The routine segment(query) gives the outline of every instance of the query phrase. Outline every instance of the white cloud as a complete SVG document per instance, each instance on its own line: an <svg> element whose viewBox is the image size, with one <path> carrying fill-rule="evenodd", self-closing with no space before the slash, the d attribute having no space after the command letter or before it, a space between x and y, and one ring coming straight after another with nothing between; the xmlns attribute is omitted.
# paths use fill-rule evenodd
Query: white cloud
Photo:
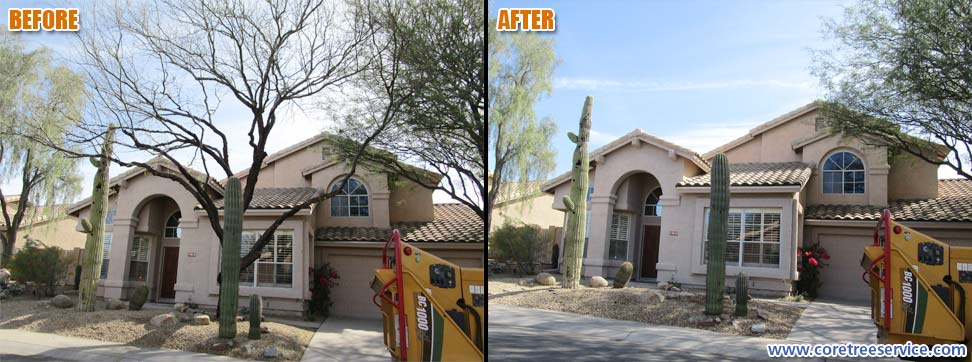
<svg viewBox="0 0 972 362"><path fill-rule="evenodd" d="M813 90L816 84L815 82L806 80L801 81L795 80L781 80L773 79L761 80L743 79L739 80L709 81L697 82L693 81L667 82L632 80L620 80L588 78L560 77L554 79L553 84L554 89L571 90L587 90L591 91L604 90L610 90L634 92L657 92L698 90L752 87L791 88L797 89Z"/></svg>

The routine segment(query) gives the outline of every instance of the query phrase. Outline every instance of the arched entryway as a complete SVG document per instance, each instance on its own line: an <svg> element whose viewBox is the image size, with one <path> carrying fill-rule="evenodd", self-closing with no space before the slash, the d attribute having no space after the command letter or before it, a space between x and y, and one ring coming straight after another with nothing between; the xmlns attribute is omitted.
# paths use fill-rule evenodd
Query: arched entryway
<svg viewBox="0 0 972 362"><path fill-rule="evenodd" d="M125 279L132 288L144 285L149 288L149 300L165 302L175 301L175 286L177 279L182 231L180 226L182 214L178 204L169 196L159 195L144 199L134 210L132 219L137 221L130 241Z"/></svg>
<svg viewBox="0 0 972 362"><path fill-rule="evenodd" d="M663 190L657 178L649 172L635 171L621 178L617 183L612 194L617 198L609 220L608 247L608 259L615 261L629 261L635 265L635 274L633 278L641 280L654 280L657 276L656 264L658 263L661 222L664 211L660 202Z"/></svg>

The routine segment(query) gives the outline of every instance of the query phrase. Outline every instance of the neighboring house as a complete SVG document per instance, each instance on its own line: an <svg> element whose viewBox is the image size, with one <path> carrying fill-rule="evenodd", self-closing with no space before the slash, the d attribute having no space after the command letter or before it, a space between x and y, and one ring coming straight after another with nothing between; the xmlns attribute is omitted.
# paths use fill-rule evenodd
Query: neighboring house
<svg viewBox="0 0 972 362"><path fill-rule="evenodd" d="M37 206L29 207L27 214L20 225L14 245L13 254L17 252L24 247L27 239L38 241L41 246L58 247L70 252L76 248L83 249L86 239L86 235L76 230L77 219L63 213L69 205L52 205L50 206ZM12 217L20 201L19 196L8 196L6 200L9 215ZM0 231L6 231L6 225L0 221Z"/></svg>
<svg viewBox="0 0 972 362"><path fill-rule="evenodd" d="M533 225L546 230L552 226L561 227L564 222L564 211L549 208L553 201L553 195L541 191L541 186L548 181L530 181L526 182L507 183L499 185L500 190L496 201L491 212L492 221L490 226L491 232L506 223Z"/></svg>
<svg viewBox="0 0 972 362"><path fill-rule="evenodd" d="M799 276L796 247L820 243L832 256L822 274L821 296L861 300L869 298L868 286L861 280L863 248L872 242L872 232L880 210L889 207L895 219L952 245L972 245L972 180L937 180L937 166L903 153L890 157L886 146L867 146L862 140L830 132L817 104L812 103L758 126L742 137L702 155L637 130L591 152L588 240L585 250L583 275L612 277L623 261L635 263L636 279L665 281L673 280L690 285L704 285L706 272L704 250L709 204L709 173L711 159L718 153L725 153L730 161L731 195L726 263L729 282L739 271L750 275L751 288L768 293L790 293ZM555 196L552 208L565 210L561 197L569 193L570 173L552 179L542 190Z"/></svg>
<svg viewBox="0 0 972 362"><path fill-rule="evenodd" d="M464 267L483 267L483 223L469 208L455 204L432 204L432 190L360 166L346 188L340 188L340 181L350 169L346 163L330 160L324 146L329 135L320 134L268 156L263 164L251 204L244 216L241 255L247 253L259 235L278 215L326 190L340 190L338 196L310 206L284 222L276 231L262 258L241 275L240 298L244 299L253 294L263 295L265 308L281 313L300 313L311 296L309 269L329 262L339 273L339 285L332 289L333 315L379 318L381 313L372 302L370 283L375 269L381 266L381 251L393 228L401 229L404 240ZM213 308L217 302L220 247L205 212L198 207L195 198L176 182L134 168L110 180L109 212L99 296L126 299L134 287L145 285L150 288L150 300L164 302L193 302ZM67 210L74 216L89 217L91 200L83 200ZM206 191L221 199L223 185L209 180ZM148 162L161 170L172 169L173 165L157 158ZM249 169L236 174L245 182Z"/></svg>

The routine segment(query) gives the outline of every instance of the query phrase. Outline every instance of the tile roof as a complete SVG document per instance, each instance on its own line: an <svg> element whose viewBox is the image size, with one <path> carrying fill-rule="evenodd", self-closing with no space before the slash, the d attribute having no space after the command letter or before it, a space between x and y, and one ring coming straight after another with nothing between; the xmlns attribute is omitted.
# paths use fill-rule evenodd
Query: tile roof
<svg viewBox="0 0 972 362"><path fill-rule="evenodd" d="M398 223L391 225L391 228L359 227L324 227L317 230L315 240L320 241L365 241L386 242L390 236L392 229L399 229L403 240L407 242L443 242L484 243L483 222L469 207L461 204L434 204L434 220L430 222L418 222Z"/></svg>
<svg viewBox="0 0 972 362"><path fill-rule="evenodd" d="M811 176L811 167L807 164L796 162L785 162L783 163L740 163L730 164L730 185L735 186L788 186L793 185L804 186ZM684 178L677 186L681 187L700 186L710 186L710 174Z"/></svg>
<svg viewBox="0 0 972 362"><path fill-rule="evenodd" d="M890 202L888 208L891 212L893 218L899 221L971 222L972 222L972 180L960 179L939 180L939 196L933 199L917 200L898 200ZM881 210L886 207L866 205L812 205L807 207L805 219L838 220L879 220Z"/></svg>
<svg viewBox="0 0 972 362"><path fill-rule="evenodd" d="M254 189L253 197L250 203L249 209L289 209L318 195L319 189L307 187L302 187L298 188L258 188ZM223 208L225 199L215 200L215 206L218 208Z"/></svg>

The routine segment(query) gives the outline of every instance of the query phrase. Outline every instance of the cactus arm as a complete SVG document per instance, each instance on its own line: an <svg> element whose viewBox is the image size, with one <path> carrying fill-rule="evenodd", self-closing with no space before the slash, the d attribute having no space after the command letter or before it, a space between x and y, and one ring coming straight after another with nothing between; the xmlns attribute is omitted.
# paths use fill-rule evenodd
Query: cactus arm
<svg viewBox="0 0 972 362"><path fill-rule="evenodd" d="M220 290L219 337L230 339L235 338L237 332L236 319L239 300L239 283L241 251L242 225L242 197L240 180L236 177L229 177L225 191L222 253L221 254L221 277Z"/></svg>
<svg viewBox="0 0 972 362"><path fill-rule="evenodd" d="M576 145L573 156L571 185L570 196L564 200L569 209L567 226L565 230L564 265L564 276L562 284L564 288L571 289L579 287L582 268L582 262L586 231L587 205L587 198L589 183L589 155L587 150L591 123L591 111L593 98L588 96L585 100L580 121L578 134L569 133L568 136ZM570 204L566 203L569 198Z"/></svg>
<svg viewBox="0 0 972 362"><path fill-rule="evenodd" d="M575 210L575 205L569 195L565 195L562 199L565 206L569 212L573 213Z"/></svg>
<svg viewBox="0 0 972 362"><path fill-rule="evenodd" d="M83 233L87 234L91 234L92 228L91 223L87 220L89 219L82 218L80 221L82 229L83 229Z"/></svg>
<svg viewBox="0 0 972 362"><path fill-rule="evenodd" d="M708 240L706 247L707 253L706 293L705 304L705 314L712 315L720 315L723 310L723 295L725 288L725 255L727 232L728 214L730 199L729 186L730 182L728 161L725 155L720 153L714 157L710 175L710 206L709 223L707 232Z"/></svg>
<svg viewBox="0 0 972 362"><path fill-rule="evenodd" d="M249 324L250 326L248 336L249 339L257 340L261 339L262 334L261 330L262 310L262 299L259 295L251 294L249 298Z"/></svg>

